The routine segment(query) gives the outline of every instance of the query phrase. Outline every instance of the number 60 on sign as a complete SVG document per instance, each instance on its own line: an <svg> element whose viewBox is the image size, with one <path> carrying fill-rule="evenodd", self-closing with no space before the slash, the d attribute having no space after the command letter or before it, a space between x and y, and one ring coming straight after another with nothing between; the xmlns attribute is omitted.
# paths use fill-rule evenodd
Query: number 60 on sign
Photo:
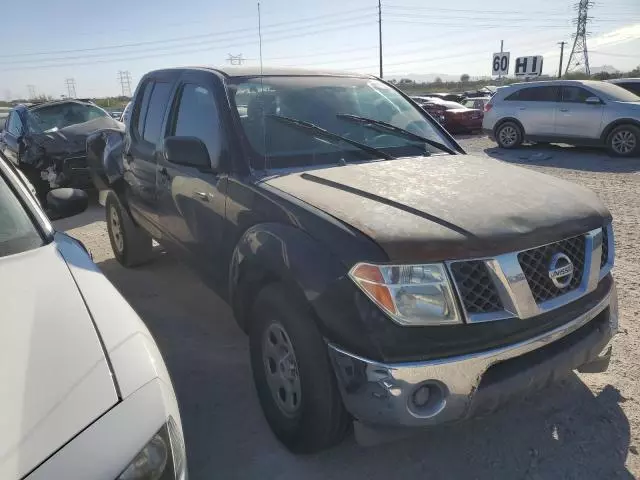
<svg viewBox="0 0 640 480"><path fill-rule="evenodd" d="M503 75L508 75L509 66L510 52L499 52L493 54L492 67L492 76Z"/></svg>

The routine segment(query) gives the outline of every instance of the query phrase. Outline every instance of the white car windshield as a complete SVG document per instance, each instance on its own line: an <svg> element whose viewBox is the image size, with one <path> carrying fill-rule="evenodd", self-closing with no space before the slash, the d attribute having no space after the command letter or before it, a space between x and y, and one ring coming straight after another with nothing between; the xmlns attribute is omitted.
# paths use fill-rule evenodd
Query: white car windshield
<svg viewBox="0 0 640 480"><path fill-rule="evenodd" d="M281 168L344 163L405 156L428 155L434 153L442 153L442 149L403 134L400 129L453 149L453 145L425 115L395 89L375 79L355 77L323 76L266 76L236 79L229 85L246 139L253 154L252 163L255 168ZM381 122L393 127L385 130L384 125L367 123L365 119ZM315 127L319 127L334 136L323 135ZM337 135L353 143L344 142Z"/></svg>
<svg viewBox="0 0 640 480"><path fill-rule="evenodd" d="M18 199L1 174L0 177L0 257L11 255L35 248L43 245L43 240L23 206Z"/></svg>

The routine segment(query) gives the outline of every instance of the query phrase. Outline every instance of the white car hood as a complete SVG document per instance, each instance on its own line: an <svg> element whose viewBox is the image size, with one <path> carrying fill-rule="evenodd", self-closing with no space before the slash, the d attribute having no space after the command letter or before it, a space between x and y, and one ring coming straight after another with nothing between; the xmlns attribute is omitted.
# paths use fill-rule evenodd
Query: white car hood
<svg viewBox="0 0 640 480"><path fill-rule="evenodd" d="M64 259L54 242L40 248L0 259L1 324L0 343L0 479L21 479L119 401L101 343L83 299Z"/></svg>

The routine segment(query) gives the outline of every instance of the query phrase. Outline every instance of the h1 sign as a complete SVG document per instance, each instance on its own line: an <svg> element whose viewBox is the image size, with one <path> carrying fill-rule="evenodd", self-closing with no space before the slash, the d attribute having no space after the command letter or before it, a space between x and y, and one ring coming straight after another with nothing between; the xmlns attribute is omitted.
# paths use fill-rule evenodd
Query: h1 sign
<svg viewBox="0 0 640 480"><path fill-rule="evenodd" d="M539 76L542 74L543 60L543 56L529 56L525 57L518 57L515 62L515 68L514 72L516 76L524 76L528 77Z"/></svg>

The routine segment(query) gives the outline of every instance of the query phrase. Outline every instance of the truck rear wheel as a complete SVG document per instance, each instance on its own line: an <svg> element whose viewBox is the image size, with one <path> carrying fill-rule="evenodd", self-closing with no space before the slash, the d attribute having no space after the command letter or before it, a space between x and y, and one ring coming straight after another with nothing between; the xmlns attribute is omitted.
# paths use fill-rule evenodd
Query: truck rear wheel
<svg viewBox="0 0 640 480"><path fill-rule="evenodd" d="M122 205L115 193L111 192L107 195L106 206L105 204L107 228L112 249L115 257L119 263L126 267L133 267L148 262L152 257L152 238L140 228L134 224L128 212Z"/></svg>
<svg viewBox="0 0 640 480"><path fill-rule="evenodd" d="M324 340L306 306L292 298L281 284L270 284L259 293L254 305L249 334L251 359L254 381L261 406L267 421L277 438L293 453L313 453L341 443L350 425L350 418L343 405Z"/></svg>

